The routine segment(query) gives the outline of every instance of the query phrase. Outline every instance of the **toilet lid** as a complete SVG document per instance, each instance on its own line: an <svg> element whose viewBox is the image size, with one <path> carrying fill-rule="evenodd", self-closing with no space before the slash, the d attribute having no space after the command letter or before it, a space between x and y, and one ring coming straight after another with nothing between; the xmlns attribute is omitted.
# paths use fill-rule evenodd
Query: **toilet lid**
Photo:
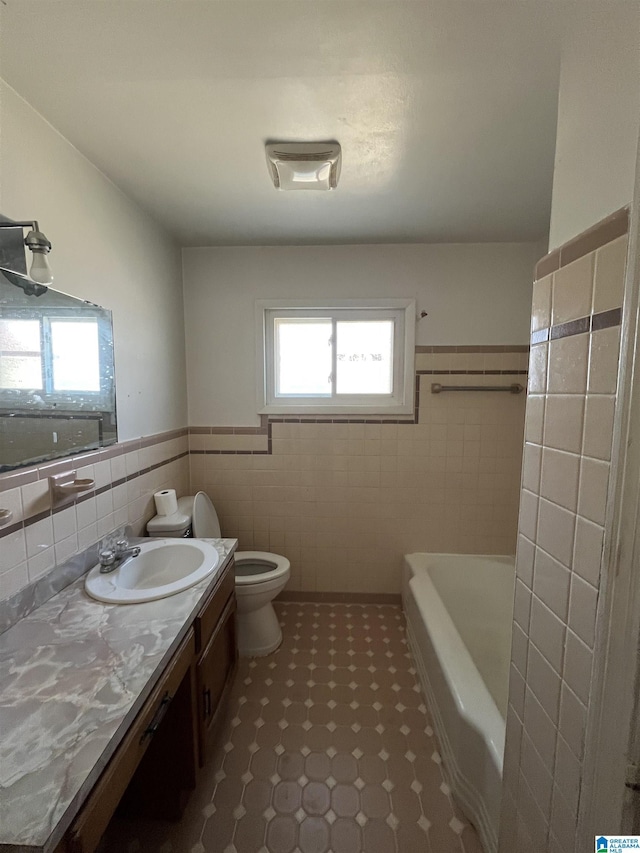
<svg viewBox="0 0 640 853"><path fill-rule="evenodd" d="M267 552L251 551L239 551L234 554L235 564L235 577L236 587L264 582L279 578L287 574L290 568L290 563L288 559L280 555Z"/></svg>
<svg viewBox="0 0 640 853"><path fill-rule="evenodd" d="M194 538L217 538L221 537L221 530L217 514L213 505L210 499L206 493L200 491L194 496L192 525Z"/></svg>

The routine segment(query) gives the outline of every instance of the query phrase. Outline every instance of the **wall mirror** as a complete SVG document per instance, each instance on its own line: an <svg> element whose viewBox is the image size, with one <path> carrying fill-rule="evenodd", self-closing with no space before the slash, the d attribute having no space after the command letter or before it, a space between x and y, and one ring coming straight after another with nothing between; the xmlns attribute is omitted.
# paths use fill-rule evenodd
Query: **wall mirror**
<svg viewBox="0 0 640 853"><path fill-rule="evenodd" d="M111 311L65 294L31 280L27 275L0 267L0 473L26 466L99 448L116 442L115 378Z"/></svg>

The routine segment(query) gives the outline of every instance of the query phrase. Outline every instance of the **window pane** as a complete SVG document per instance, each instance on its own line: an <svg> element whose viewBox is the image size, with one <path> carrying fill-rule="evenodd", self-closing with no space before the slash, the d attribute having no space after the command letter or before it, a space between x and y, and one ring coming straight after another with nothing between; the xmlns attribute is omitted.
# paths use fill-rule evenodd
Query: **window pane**
<svg viewBox="0 0 640 853"><path fill-rule="evenodd" d="M392 320L382 321L338 321L337 326L337 378L336 389L338 394L391 394L393 390L393 342L394 324Z"/></svg>
<svg viewBox="0 0 640 853"><path fill-rule="evenodd" d="M19 352L23 354L28 352L33 355L40 352L41 347L40 334L40 320L2 319L0 323L0 349L3 353L8 352Z"/></svg>
<svg viewBox="0 0 640 853"><path fill-rule="evenodd" d="M79 391L98 392L100 387L99 341L97 319L77 321L51 320L51 330L53 377L53 387L55 391ZM77 354L80 350L83 354L82 360L78 360Z"/></svg>
<svg viewBox="0 0 640 853"><path fill-rule="evenodd" d="M42 390L42 366L40 357L26 356L1 356L0 361L0 389L21 389Z"/></svg>
<svg viewBox="0 0 640 853"><path fill-rule="evenodd" d="M315 318L303 319L276 318L275 323L276 355L276 396L331 396L332 351L331 346L332 320Z"/></svg>
<svg viewBox="0 0 640 853"><path fill-rule="evenodd" d="M40 320L2 319L0 323L0 388L7 389L30 389L39 390L43 388L40 329Z"/></svg>

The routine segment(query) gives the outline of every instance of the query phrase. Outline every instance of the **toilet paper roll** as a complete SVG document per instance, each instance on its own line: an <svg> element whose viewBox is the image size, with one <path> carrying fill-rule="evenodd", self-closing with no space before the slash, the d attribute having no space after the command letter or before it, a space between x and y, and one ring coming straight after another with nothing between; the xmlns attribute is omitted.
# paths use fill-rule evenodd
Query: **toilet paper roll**
<svg viewBox="0 0 640 853"><path fill-rule="evenodd" d="M177 511L178 507L176 493L175 489L165 489L154 494L154 498L157 514L163 516L171 515Z"/></svg>

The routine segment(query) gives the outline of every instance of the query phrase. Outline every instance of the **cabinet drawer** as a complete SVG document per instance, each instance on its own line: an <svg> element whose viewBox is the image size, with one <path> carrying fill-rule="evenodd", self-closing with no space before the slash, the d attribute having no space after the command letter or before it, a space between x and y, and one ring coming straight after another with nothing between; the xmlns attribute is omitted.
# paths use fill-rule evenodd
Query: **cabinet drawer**
<svg viewBox="0 0 640 853"><path fill-rule="evenodd" d="M229 598L235 591L235 577L234 562L232 558L216 586L203 606L195 620L195 631L196 649L198 653L206 647L218 623Z"/></svg>
<svg viewBox="0 0 640 853"><path fill-rule="evenodd" d="M195 651L194 630L190 629L153 691L129 729L127 734L96 784L67 835L67 848L70 853L94 853L105 830L122 797L133 774L145 753L155 730L171 700L191 666Z"/></svg>

